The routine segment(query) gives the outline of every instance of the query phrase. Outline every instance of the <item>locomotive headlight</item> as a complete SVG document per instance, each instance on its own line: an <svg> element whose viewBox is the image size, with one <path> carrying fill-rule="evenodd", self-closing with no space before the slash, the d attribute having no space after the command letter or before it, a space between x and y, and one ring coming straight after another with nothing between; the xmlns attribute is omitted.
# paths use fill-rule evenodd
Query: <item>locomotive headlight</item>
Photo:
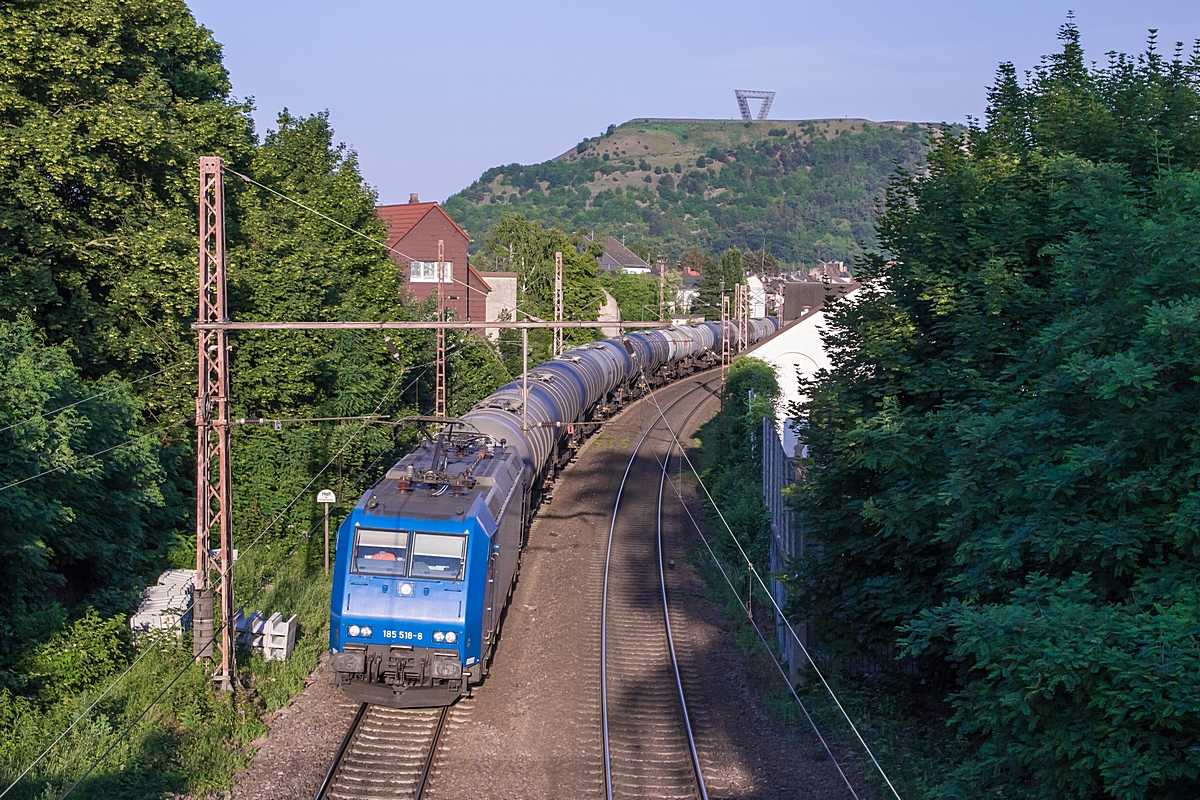
<svg viewBox="0 0 1200 800"><path fill-rule="evenodd" d="M361 635L365 637L370 637L372 634L372 630L369 626L365 626L361 628Z"/></svg>
<svg viewBox="0 0 1200 800"><path fill-rule="evenodd" d="M455 643L457 639L457 634L452 631L445 633L445 641L451 644Z"/></svg>
<svg viewBox="0 0 1200 800"><path fill-rule="evenodd" d="M360 632L360 627L356 625L352 625L348 627L348 632L350 636L355 637L359 636Z"/></svg>
<svg viewBox="0 0 1200 800"><path fill-rule="evenodd" d="M399 585L399 591L402 596L412 596L414 593L414 588L412 584L408 583L401 582Z"/></svg>
<svg viewBox="0 0 1200 800"><path fill-rule="evenodd" d="M447 639L447 635L440 631L435 631L433 634L433 638L435 642L441 643Z"/></svg>

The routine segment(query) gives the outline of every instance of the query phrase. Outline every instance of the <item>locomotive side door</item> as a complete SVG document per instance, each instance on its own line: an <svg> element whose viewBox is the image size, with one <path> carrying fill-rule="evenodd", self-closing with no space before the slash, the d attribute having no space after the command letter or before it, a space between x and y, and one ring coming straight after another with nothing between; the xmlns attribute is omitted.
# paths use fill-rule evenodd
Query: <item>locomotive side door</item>
<svg viewBox="0 0 1200 800"><path fill-rule="evenodd" d="M487 579L485 591L484 630L484 637L485 646L490 646L495 637L495 626L497 614L496 579L496 567L498 559L498 553L494 545L491 545L487 569Z"/></svg>

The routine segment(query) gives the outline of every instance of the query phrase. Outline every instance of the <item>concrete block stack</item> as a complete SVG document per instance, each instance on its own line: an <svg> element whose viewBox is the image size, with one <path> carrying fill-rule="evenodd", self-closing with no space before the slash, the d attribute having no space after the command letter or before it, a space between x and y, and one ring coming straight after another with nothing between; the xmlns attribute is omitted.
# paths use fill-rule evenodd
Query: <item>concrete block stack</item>
<svg viewBox="0 0 1200 800"><path fill-rule="evenodd" d="M149 636L167 633L177 636L190 627L192 617L191 610L195 577L195 571L182 569L170 569L161 574L156 585L144 589L138 611L130 617L131 634L135 645L144 642Z"/></svg>
<svg viewBox="0 0 1200 800"><path fill-rule="evenodd" d="M266 619L261 612L256 610L247 617L240 611L235 614L235 629L238 642L247 648L261 650L266 660L284 661L293 653L297 628L298 617L293 615L285 621L281 613L276 612Z"/></svg>
<svg viewBox="0 0 1200 800"><path fill-rule="evenodd" d="M273 660L282 661L287 659L293 651L295 642L298 618L294 614L287 620L283 619L281 613L275 612L266 622L264 629L263 649L266 660Z"/></svg>

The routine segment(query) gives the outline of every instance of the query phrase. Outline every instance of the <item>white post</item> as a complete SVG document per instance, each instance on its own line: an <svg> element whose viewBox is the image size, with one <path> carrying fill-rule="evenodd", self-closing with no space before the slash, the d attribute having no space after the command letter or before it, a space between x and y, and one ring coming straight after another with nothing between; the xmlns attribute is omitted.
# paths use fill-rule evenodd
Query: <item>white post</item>
<svg viewBox="0 0 1200 800"><path fill-rule="evenodd" d="M329 517L330 505L336 502L336 497L333 491L326 489L320 491L317 496L317 501L324 505L324 566L325 574L328 575L329 571Z"/></svg>

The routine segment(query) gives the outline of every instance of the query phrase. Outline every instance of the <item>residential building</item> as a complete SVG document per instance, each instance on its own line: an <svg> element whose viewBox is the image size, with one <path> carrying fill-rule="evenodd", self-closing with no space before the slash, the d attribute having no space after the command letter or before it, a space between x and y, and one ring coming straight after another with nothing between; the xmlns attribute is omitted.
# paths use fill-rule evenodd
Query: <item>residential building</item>
<svg viewBox="0 0 1200 800"><path fill-rule="evenodd" d="M702 277L699 271L684 266L681 274L682 284L677 296L677 310L681 313L690 313L695 302L699 295L699 288Z"/></svg>
<svg viewBox="0 0 1200 800"><path fill-rule="evenodd" d="M651 266L610 235L605 238L605 252L599 260L599 272L639 274L647 275L651 274Z"/></svg>
<svg viewBox="0 0 1200 800"><path fill-rule="evenodd" d="M435 202L420 202L415 192L407 204L376 206L376 212L387 227L387 245L393 249L393 256L400 268L403 280L414 299L421 301L437 294L438 240L443 241L443 296L450 316L459 321L486 320L486 299L492 288L468 262L469 235Z"/></svg>
<svg viewBox="0 0 1200 800"><path fill-rule="evenodd" d="M515 312L517 304L518 281L519 275L515 272L486 271L482 273L491 290L486 299L486 321L491 322L501 320L518 321ZM487 337L494 340L498 338L500 328L486 328Z"/></svg>
<svg viewBox="0 0 1200 800"><path fill-rule="evenodd" d="M753 318L762 317L766 317L767 301L767 293L762 279L755 275L751 275L746 278L749 289L749 316Z"/></svg>

